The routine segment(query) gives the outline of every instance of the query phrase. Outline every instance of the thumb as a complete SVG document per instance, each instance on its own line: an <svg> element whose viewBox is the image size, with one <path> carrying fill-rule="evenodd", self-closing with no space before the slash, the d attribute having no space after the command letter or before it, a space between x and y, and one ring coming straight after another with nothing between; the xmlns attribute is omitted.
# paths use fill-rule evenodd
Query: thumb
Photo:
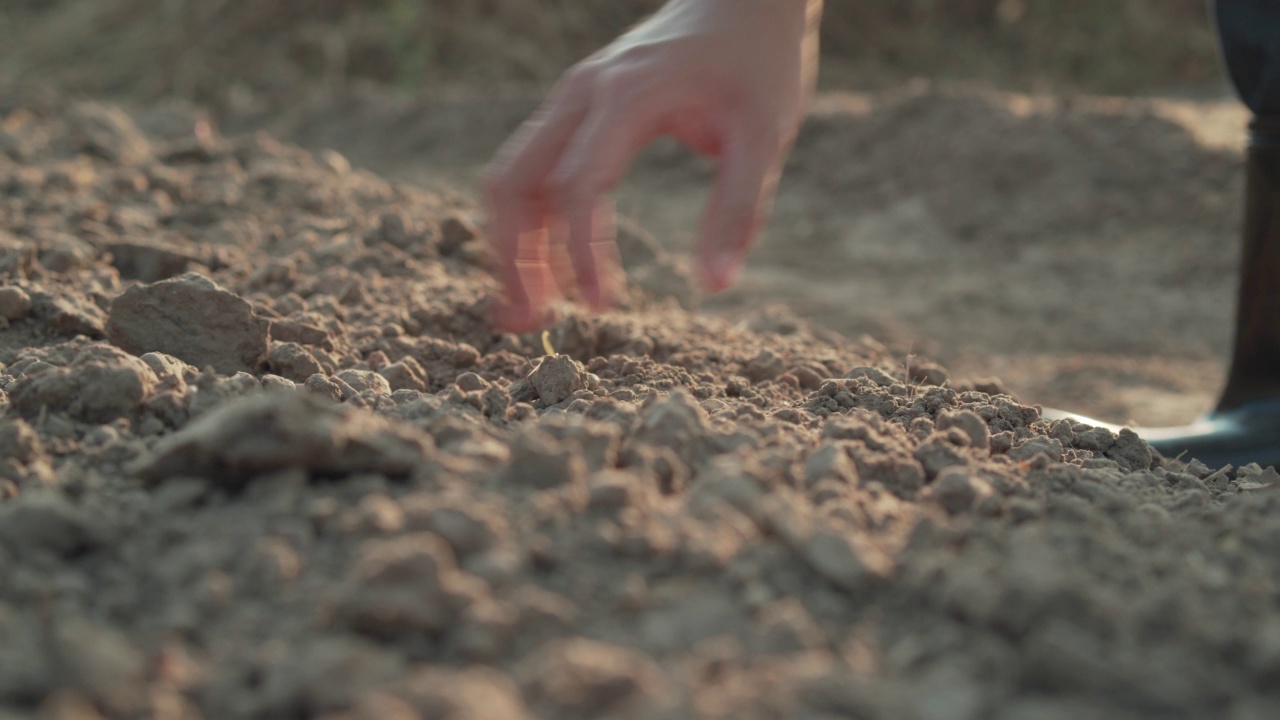
<svg viewBox="0 0 1280 720"><path fill-rule="evenodd" d="M776 134L752 130L741 123L729 126L724 138L723 152L713 189L701 223L698 257L699 274L704 287L713 292L719 292L731 286L745 262L746 254L760 227L767 218L778 176L781 156L781 144Z"/></svg>

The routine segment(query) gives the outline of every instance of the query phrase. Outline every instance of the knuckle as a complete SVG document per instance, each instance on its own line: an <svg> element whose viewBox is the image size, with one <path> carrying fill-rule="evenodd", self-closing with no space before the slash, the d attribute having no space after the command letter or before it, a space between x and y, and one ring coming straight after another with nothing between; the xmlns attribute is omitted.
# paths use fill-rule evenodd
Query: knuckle
<svg viewBox="0 0 1280 720"><path fill-rule="evenodd" d="M640 99L644 93L645 81L643 74L629 67L612 67L601 73L596 83L596 96L604 100L613 108L617 110L634 106Z"/></svg>

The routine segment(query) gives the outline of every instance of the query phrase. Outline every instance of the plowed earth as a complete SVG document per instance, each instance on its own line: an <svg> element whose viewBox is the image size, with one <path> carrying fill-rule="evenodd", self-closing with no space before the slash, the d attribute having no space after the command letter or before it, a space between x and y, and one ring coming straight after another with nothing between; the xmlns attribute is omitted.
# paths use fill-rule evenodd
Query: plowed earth
<svg viewBox="0 0 1280 720"><path fill-rule="evenodd" d="M545 338L493 334L483 321L492 292L474 208L458 196L385 181L331 152L309 152L257 134L224 138L204 124L162 124L102 104L54 102L6 112L0 138L0 550L0 718L918 718L922 720L1273 717L1279 713L1280 475L1253 467L1224 470L1160 459L1134 435L1045 420L990 381L953 380L941 366L816 329L783 312L758 312L732 324L688 312L693 291L683 264L636 226L622 237L634 288L619 310L593 318L566 307Z"/></svg>

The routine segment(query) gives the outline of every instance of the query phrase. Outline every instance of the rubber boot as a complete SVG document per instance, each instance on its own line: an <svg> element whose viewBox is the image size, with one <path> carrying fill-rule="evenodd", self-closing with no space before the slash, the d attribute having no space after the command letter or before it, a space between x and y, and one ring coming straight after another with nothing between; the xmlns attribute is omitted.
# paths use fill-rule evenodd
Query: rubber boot
<svg viewBox="0 0 1280 720"><path fill-rule="evenodd" d="M1248 464L1280 465L1280 0L1217 0L1213 7L1227 71L1242 101L1254 112L1246 160L1246 195L1244 232L1233 351L1227 382L1215 410L1189 426L1135 430L1164 456L1197 459L1211 467ZM1118 426L1047 408L1043 413L1047 419L1069 418L1119 431Z"/></svg>

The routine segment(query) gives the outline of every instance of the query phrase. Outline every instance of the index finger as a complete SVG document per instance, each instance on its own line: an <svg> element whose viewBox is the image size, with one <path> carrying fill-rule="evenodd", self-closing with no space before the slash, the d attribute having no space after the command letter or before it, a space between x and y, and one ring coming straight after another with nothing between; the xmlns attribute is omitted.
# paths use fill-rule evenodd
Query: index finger
<svg viewBox="0 0 1280 720"><path fill-rule="evenodd" d="M488 233L495 255L497 277L503 288L504 297L493 320L503 329L518 332L536 329L546 305L554 294L555 283L548 260L546 180L586 115L589 105L589 97L581 71L567 76L544 104L500 149L487 175L486 197L490 225Z"/></svg>

